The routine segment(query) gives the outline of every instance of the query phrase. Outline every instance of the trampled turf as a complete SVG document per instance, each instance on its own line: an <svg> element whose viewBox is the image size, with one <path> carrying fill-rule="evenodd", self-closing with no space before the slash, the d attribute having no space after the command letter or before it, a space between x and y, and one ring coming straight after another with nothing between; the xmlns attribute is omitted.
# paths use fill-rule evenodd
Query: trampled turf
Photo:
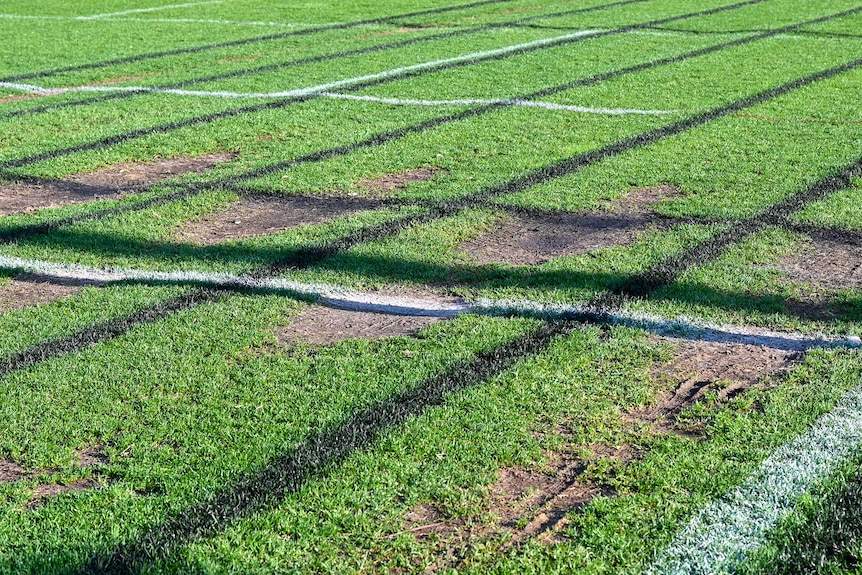
<svg viewBox="0 0 862 575"><path fill-rule="evenodd" d="M72 4L0 2L0 386L0 573L378 573L855 573L859 566L862 302L862 3L788 0L633 0L335 3L89 0Z"/></svg>

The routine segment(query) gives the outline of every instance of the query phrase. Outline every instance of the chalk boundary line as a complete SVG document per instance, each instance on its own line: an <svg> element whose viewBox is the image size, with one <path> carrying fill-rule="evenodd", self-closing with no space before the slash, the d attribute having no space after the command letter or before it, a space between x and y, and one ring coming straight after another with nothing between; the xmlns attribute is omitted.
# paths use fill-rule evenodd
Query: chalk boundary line
<svg viewBox="0 0 862 575"><path fill-rule="evenodd" d="M695 339L720 343L756 345L791 351L802 351L823 347L862 347L862 339L852 335L842 337L779 331L750 327L730 326L683 317L669 318L644 312L595 310L585 305L552 303L524 300L478 298L474 301L430 299L366 292L329 284L301 282L283 278L256 278L251 276L212 272L188 271L156 271L126 268L100 268L75 264L66 264L0 255L0 270L33 275L51 282L74 282L95 286L123 283L191 285L236 291L252 291L273 293L311 301L324 306L352 311L411 316L451 318L468 313L491 316L520 316L554 320L593 315L610 324L641 328L658 335L686 339Z"/></svg>

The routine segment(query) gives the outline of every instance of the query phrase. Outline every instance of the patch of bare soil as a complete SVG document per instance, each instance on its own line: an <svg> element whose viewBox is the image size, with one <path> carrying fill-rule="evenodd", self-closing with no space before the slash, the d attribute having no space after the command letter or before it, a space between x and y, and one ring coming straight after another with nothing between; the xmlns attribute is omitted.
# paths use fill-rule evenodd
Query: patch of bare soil
<svg viewBox="0 0 862 575"><path fill-rule="evenodd" d="M90 478L81 478L66 484L44 484L37 486L34 490L32 498L26 506L27 509L32 509L37 507L50 498L65 493L78 492L101 488L100 484L94 479Z"/></svg>
<svg viewBox="0 0 862 575"><path fill-rule="evenodd" d="M25 477L25 473L24 469L12 461L4 459L0 459L0 484L7 483L13 483Z"/></svg>
<svg viewBox="0 0 862 575"><path fill-rule="evenodd" d="M628 413L625 418L630 422L647 424L660 433L671 433L699 438L702 430L696 427L681 427L676 417L685 409L700 401L708 391L716 391L718 401L725 401L757 385L764 377L787 369L800 358L799 352L778 350L762 346L657 338L658 341L672 341L677 349L674 358L668 363L653 369L652 379L663 386L670 385L673 389L659 398L655 405Z"/></svg>
<svg viewBox="0 0 862 575"><path fill-rule="evenodd" d="M73 282L63 282L49 281L40 276L28 274L21 274L12 279L9 284L0 286L0 313L47 303L71 296L79 292L84 284Z"/></svg>
<svg viewBox="0 0 862 575"><path fill-rule="evenodd" d="M549 544L560 541L561 531L569 522L566 516L571 511L582 507L598 496L611 497L615 495L613 488L581 480L590 460L602 458L610 458L625 464L637 458L637 454L629 447L613 448L603 445L596 445L587 461L572 458L569 454L552 453L546 472L517 467L503 468L498 473L498 480L490 487L488 513L495 518L494 522L470 524L461 519L446 518L433 506L426 504L419 505L405 517L405 529L400 533L411 533L419 540L435 537L439 540L440 552L434 564L425 569L426 573L457 566L461 559L460 555L470 541L487 541L507 536L503 548L509 548L528 539L536 539Z"/></svg>
<svg viewBox="0 0 862 575"><path fill-rule="evenodd" d="M679 190L668 186L635 189L625 197L609 205L609 211L583 212L579 213L563 212L541 214L529 213L520 214L502 222L496 230L463 244L460 249L478 264L538 265L554 258L585 253L604 247L624 245L634 240L639 232L651 226L665 225L665 221L648 210L650 206L675 194Z"/></svg>
<svg viewBox="0 0 862 575"><path fill-rule="evenodd" d="M379 201L359 198L286 196L282 197L251 197L242 199L223 211L207 215L203 219L184 225L177 233L178 239L201 245L213 245L226 241L276 233L296 226L318 224L342 216L378 208L382 205Z"/></svg>
<svg viewBox="0 0 862 575"><path fill-rule="evenodd" d="M100 446L90 446L76 452L78 466L84 468L95 467L109 463L109 458L104 452L104 448Z"/></svg>
<svg viewBox="0 0 862 575"><path fill-rule="evenodd" d="M393 192L403 188L412 183L426 181L432 179L437 173L441 171L439 168L417 168L393 174L386 174L375 178L367 179L360 181L358 185L359 188L372 192L376 195L381 196L389 195Z"/></svg>
<svg viewBox="0 0 862 575"><path fill-rule="evenodd" d="M849 238L832 238L826 237L814 239L802 251L781 259L779 267L789 279L797 282L810 284L824 289L833 290L862 288L862 238L855 241Z"/></svg>
<svg viewBox="0 0 862 575"><path fill-rule="evenodd" d="M391 337L415 335L421 328L441 320L433 317L406 316L350 311L319 306L309 306L292 318L289 325L278 328L276 334L280 344L290 346L300 343L315 345L325 345L351 339L379 339Z"/></svg>
<svg viewBox="0 0 862 575"><path fill-rule="evenodd" d="M217 153L195 157L183 157L144 163L133 162L114 165L91 173L75 175L59 180L45 180L38 182L19 182L0 185L0 215L31 212L45 207L56 207L106 198L116 198L136 189L156 182L189 173L199 173L210 169L216 165L233 159L235 155L227 153Z"/></svg>

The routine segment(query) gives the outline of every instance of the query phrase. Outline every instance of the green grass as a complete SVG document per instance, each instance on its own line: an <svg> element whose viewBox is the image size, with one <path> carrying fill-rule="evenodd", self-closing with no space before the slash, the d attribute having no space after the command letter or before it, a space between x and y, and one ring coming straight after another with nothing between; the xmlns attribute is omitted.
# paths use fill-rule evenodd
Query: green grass
<svg viewBox="0 0 862 575"><path fill-rule="evenodd" d="M725 401L713 389L678 415L677 426L698 434L666 433L632 419L631 412L656 404L672 385L654 373L676 355L672 345L640 329L581 324L503 364L492 363L549 325L538 319L467 314L423 328L417 335L376 340L352 339L325 346L279 344L275 333L310 305L285 295L231 292L125 330L123 318L193 292L193 286L127 284L86 288L67 299L0 313L0 459L25 469L22 479L0 483L0 573L78 573L133 552L132 570L145 573L422 573L426 568L459 573L643 573L697 511L744 481L774 450L805 431L861 380L858 350L815 349L790 368ZM285 279L367 290L433 290L466 298L576 305L594 301L764 212L860 158L862 69L848 70L642 145L613 146L862 57L861 12L748 43L755 34L853 9L853 1L769 0L718 13L389 81L354 92L366 96L431 100L511 98L649 62L668 61L542 97L545 102L574 106L672 111L665 115L608 115L508 106L410 131L409 127L473 108L467 104L429 107L321 98L150 133L156 127L269 101L150 93L82 104L97 95L84 92L0 101L0 180L64 177L123 162L231 151L237 158L204 174L182 176L124 196L0 217L0 234L24 236L0 244L0 255L98 267L244 274L357 234L538 174L531 184L356 245L308 265L278 272ZM409 18L48 74L20 81L50 88L99 84L158 86L182 82L185 89L250 93L290 90L587 30L609 30L730 4L726 1L651 0L564 16L555 13L600 2L514 0ZM87 20L76 17L173 4L91 0L68 6L40 0L0 5L0 78L292 31L312 25L377 18L446 6L452 2L217 2ZM811 239L780 221L772 221L685 269L645 297L624 299L621 310L730 326L836 336L862 334L862 290L857 284L830 290L789 278L780 267ZM461 248L523 210L580 212L614 210L614 201L653 185L679 190L654 207L667 224L646 226L631 242L560 257L535 266L475 263ZM855 573L858 550L858 454L821 480L740 564L741 572ZM377 196L367 181L420 168L433 168L435 177L390 191L402 203L262 236L202 246L180 239L183 225L229 209L246 194ZM551 474L560 456L582 462L581 484L601 487L603 495L568 510L551 543L541 535L510 543L538 510L504 525L494 495L501 470ZM788 221L851 234L862 232L859 170L848 184L791 214ZM259 175L253 171L406 128L398 137ZM294 66L288 62L474 28L471 32ZM542 178L542 168L604 148L608 154L567 173ZM116 334L88 344L56 348L57 341L117 321ZM100 487L34 499L39 486L72 484L91 479ZM420 510L434 509L438 533L423 537L411 519ZM453 372L465 383L438 397L420 395ZM832 315L806 318L791 303L820 301ZM16 357L39 346L52 351L24 369L15 369ZM77 453L95 446L107 461L82 468ZM194 187L196 194L146 207L141 203ZM260 67L268 70L202 83L199 78ZM67 218L82 220L30 235L25 230ZM81 151L72 149L118 135L122 141ZM68 106L9 118L3 115L55 104ZM614 447L637 454L630 462L607 455ZM694 57L684 55L735 40L740 43ZM387 402L398 400L408 412L386 416ZM223 502L244 500L236 516ZM104 217L87 217L116 207L126 211ZM2 269L0 291L15 271ZM0 86L0 99L21 91Z"/></svg>

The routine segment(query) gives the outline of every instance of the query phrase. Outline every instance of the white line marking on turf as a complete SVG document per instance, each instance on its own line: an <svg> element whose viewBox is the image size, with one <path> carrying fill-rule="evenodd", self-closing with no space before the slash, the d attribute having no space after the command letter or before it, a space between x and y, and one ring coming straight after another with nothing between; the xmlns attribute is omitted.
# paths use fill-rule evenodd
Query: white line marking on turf
<svg viewBox="0 0 862 575"><path fill-rule="evenodd" d="M343 22L325 22L319 23L240 21L209 19L171 18L143 18L103 17L96 19L89 17L61 16L39 16L8 14L0 14L0 19L50 20L59 20L68 21L75 20L80 21L84 20L106 22L178 23L183 24L190 23L251 26L287 27L289 28L302 27L329 26L343 24Z"/></svg>
<svg viewBox="0 0 862 575"><path fill-rule="evenodd" d="M0 269L12 272L33 274L55 281L71 281L99 284L125 282L189 284L217 287L255 289L312 299L323 305L358 311L420 316L451 317L464 313L499 316L529 316L550 319L590 311L582 306L554 304L524 301L480 299L474 302L434 300L361 292L338 286L298 282L283 278L257 279L246 276L221 273L189 271L156 271L118 268L112 269L97 268L75 264L64 264L6 256L0 256ZM640 328L656 334L677 338L765 346L777 349L800 351L821 347L859 347L862 342L856 337L829 338L818 335L773 332L761 329L721 326L693 321L686 318L668 319L638 312L599 313L606 322Z"/></svg>
<svg viewBox="0 0 862 575"><path fill-rule="evenodd" d="M835 472L838 466L857 452L862 441L862 385L847 393L831 411L820 418L809 431L779 448L741 485L701 510L662 553L648 571L648 575L715 575L732 572L743 559L745 554L759 547L770 529L782 518L792 512L799 498L810 491L818 481Z"/></svg>
<svg viewBox="0 0 862 575"><path fill-rule="evenodd" d="M153 7L132 9L109 13L105 13L87 16L79 16L74 18L80 20L93 20L106 18L114 16L120 16L128 14L141 13L145 13L172 9L214 4L222 3L225 0L207 0L199 2L191 2Z"/></svg>
<svg viewBox="0 0 862 575"><path fill-rule="evenodd" d="M454 57L434 60L387 70L371 74L334 81L309 87L277 92L254 94L242 94L231 92L190 91L130 86L122 87L88 86L65 88L57 88L59 94L70 91L143 91L159 93L229 97L257 97L280 98L314 95L335 89L362 83L367 81L388 78L408 72L416 71L459 62L464 62L516 52L524 49L551 44L570 39L597 34L600 30L584 30L579 32L517 44L491 50L479 51ZM47 89L23 84L0 84L1 86L42 91Z"/></svg>
<svg viewBox="0 0 862 575"><path fill-rule="evenodd" d="M509 106L532 107L558 111L568 111L592 114L617 115L637 114L642 115L661 115L678 113L678 110L654 110L603 108L587 107L518 99L465 99L443 100L425 100L392 98L323 92L320 96L337 99L372 102L395 105L430 106L488 105L501 104Z"/></svg>

